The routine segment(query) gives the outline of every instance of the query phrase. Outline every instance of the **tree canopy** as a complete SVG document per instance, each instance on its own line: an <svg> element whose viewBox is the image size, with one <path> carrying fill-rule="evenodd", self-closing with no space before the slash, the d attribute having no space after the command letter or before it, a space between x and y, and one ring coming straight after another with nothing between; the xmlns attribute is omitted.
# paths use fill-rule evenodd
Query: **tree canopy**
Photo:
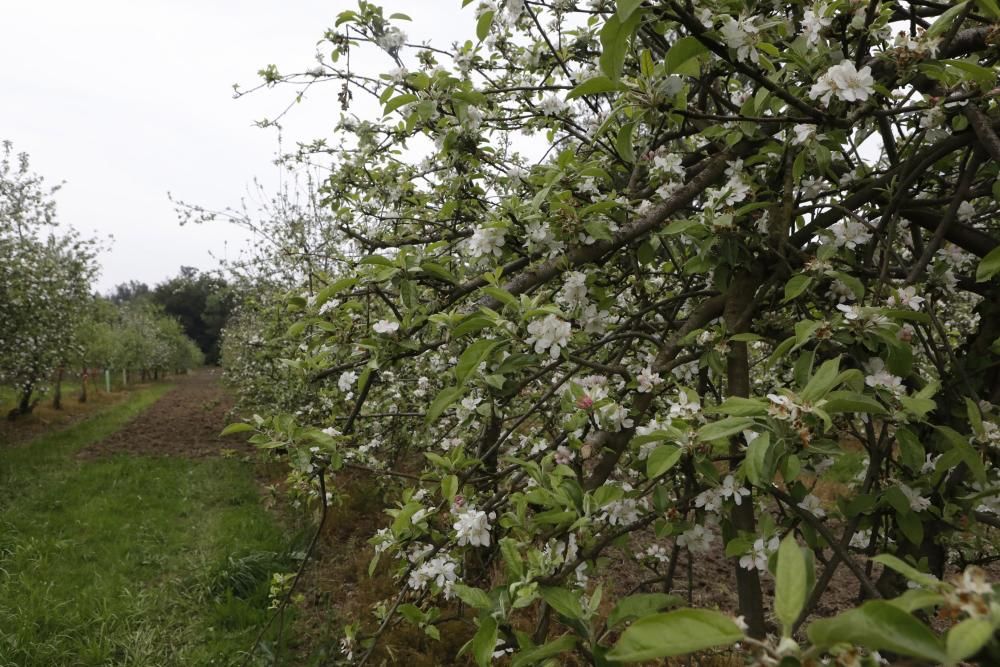
<svg viewBox="0 0 1000 667"><path fill-rule="evenodd" d="M919 607L878 602L808 626L809 649L790 634L816 606L838 568L850 570L865 598L891 598L904 592L903 573L937 595L945 573L995 553L1000 337L999 112L996 97L999 10L993 1L936 2L551 1L476 3L477 32L450 45L411 43L406 18L363 1L327 30L313 69L291 75L263 68L264 85L340 85L343 113L334 137L302 146L289 162L327 167L313 235L276 218L265 229L281 250L266 259L298 282L232 330L233 373L248 405L269 406L250 423L262 448L287 448L297 484L318 496L315 478L351 465L380 472L391 500L388 523L371 537L375 567L389 567L399 586L372 624L347 623L342 658L366 662L389 626L409 621L433 637L446 607L473 625L466 650L479 665L511 653L515 664L537 664L571 650L588 664L641 661L749 640L766 665L788 655L836 660L846 644L951 663L979 652L1000 620L988 589L978 588L982 614L934 597L959 618L988 624L982 639L963 644L964 628L945 638L906 613ZM672 586L681 557L724 549L736 574L739 621L710 610L659 612L677 601L650 595ZM859 467L834 503L824 504L813 491L831 467L850 459ZM761 584L780 559L776 613L786 639L767 641L768 610ZM623 558L649 577L634 591L616 588L613 563ZM905 641L857 629L890 627L894 608L906 617ZM876 573L858 558L890 554ZM357 69L381 57L381 74Z"/></svg>

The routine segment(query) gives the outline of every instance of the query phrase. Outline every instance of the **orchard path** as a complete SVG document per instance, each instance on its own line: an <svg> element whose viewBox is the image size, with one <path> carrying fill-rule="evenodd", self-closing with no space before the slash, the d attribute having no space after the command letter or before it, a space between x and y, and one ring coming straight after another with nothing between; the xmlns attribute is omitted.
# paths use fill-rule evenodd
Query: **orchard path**
<svg viewBox="0 0 1000 667"><path fill-rule="evenodd" d="M81 450L78 457L86 459L117 454L198 458L219 456L224 449L249 452L250 448L240 436L219 437L219 433L227 423L227 415L233 404L232 397L220 386L221 376L219 369L207 369L172 378L173 388L149 408L112 435Z"/></svg>

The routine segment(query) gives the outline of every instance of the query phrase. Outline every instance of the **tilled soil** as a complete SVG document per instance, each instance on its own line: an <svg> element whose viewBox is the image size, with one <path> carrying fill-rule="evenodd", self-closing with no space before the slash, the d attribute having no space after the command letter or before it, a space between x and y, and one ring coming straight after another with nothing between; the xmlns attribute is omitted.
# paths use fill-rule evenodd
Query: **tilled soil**
<svg viewBox="0 0 1000 667"><path fill-rule="evenodd" d="M175 386L146 410L111 436L87 447L79 453L79 458L95 458L118 454L123 454L201 458L219 456L227 449L245 453L253 450L240 435L220 437L219 433L227 423L227 414L233 404L232 399L220 385L220 371L211 368L175 378Z"/></svg>

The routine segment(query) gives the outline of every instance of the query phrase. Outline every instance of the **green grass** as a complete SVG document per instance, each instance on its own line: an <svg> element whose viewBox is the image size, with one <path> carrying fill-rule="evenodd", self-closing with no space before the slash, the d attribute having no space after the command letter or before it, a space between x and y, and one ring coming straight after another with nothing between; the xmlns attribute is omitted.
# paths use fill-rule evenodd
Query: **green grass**
<svg viewBox="0 0 1000 667"><path fill-rule="evenodd" d="M230 665L239 664L267 613L267 592L271 573L293 569L287 557L288 539L261 505L250 465L234 459L195 460L122 456L99 460L78 460L74 455L78 449L111 433L162 395L170 387L162 385L136 392L129 399L73 427L18 447L0 448L0 667Z"/></svg>

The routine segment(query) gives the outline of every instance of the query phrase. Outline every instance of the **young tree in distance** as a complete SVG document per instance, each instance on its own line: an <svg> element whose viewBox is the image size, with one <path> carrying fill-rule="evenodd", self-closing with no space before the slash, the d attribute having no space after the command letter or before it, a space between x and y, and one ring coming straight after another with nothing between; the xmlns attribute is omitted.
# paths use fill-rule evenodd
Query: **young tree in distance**
<svg viewBox="0 0 1000 667"><path fill-rule="evenodd" d="M0 351L0 382L14 386L18 394L17 406L8 414L15 416L29 413L34 406L33 397L51 379L53 373L73 354L78 326L90 301L91 283L96 273L96 243L70 230L57 235L54 219L53 188L45 188L42 178L31 172L27 154L14 154L11 143L5 141L0 166Z"/></svg>
<svg viewBox="0 0 1000 667"><path fill-rule="evenodd" d="M688 1L476 2L476 34L452 45L412 43L405 33L408 19L363 1L326 32L316 67L297 75L263 69L264 85L338 82L345 111L334 138L301 147L302 162L329 160L331 173L319 190L332 222L323 230L328 269L298 262L303 278L272 317L299 314L289 328L265 324L242 335L276 337L290 391L312 381L311 403L254 419L255 443L288 449L298 483L318 493L315 477L348 463L383 473L391 520L370 538L375 558L398 582L373 625L347 624L341 659L365 664L393 624L408 621L435 638L440 619L459 614L472 628L466 650L480 666L510 654L516 664L540 664L571 651L586 665L640 662L746 641L762 664L833 664L863 647L951 665L968 658L995 665L1000 611L980 573L968 570L959 589L947 589L942 577L995 554L999 518L1000 232L997 221L1000 110L995 99L1000 13L996 3ZM671 610L681 565L715 550L728 556L736 589L733 611ZM867 605L809 625L802 645L792 636L842 569L849 572ZM836 502L823 503L814 491L833 465L849 461L859 468ZM762 580L776 575L774 613L784 638L772 640ZM646 576L631 590L616 585L621 559ZM951 622L933 630L908 612L935 607ZM377 112L350 114L356 97L377 101ZM384 72L357 71L381 52ZM901 574L916 580L923 596L918 603ZM963 606L956 590L982 604Z"/></svg>

